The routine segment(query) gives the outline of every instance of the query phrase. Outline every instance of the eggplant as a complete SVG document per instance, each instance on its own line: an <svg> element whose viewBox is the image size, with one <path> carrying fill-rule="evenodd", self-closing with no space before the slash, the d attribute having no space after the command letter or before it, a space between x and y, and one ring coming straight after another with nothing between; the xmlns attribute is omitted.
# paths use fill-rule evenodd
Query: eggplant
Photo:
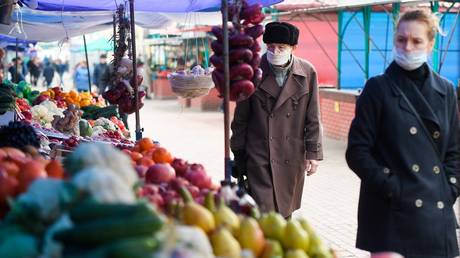
<svg viewBox="0 0 460 258"><path fill-rule="evenodd" d="M253 55L254 55L261 50L261 47L258 41L256 40L255 39L253 46L252 45L251 49L253 53Z"/></svg>
<svg viewBox="0 0 460 258"><path fill-rule="evenodd" d="M249 35L250 36L255 40L259 37L264 33L264 26L259 24L259 25L252 26L250 27L246 27L244 30L245 34Z"/></svg>
<svg viewBox="0 0 460 258"><path fill-rule="evenodd" d="M215 40L211 42L211 48L214 52L214 53L218 55L222 55L223 51L223 46L219 41Z"/></svg>
<svg viewBox="0 0 460 258"><path fill-rule="evenodd" d="M259 67L261 60L261 58L259 54L257 52L253 57L251 61L250 62L251 67L255 70Z"/></svg>
<svg viewBox="0 0 460 258"><path fill-rule="evenodd" d="M245 79L250 80L253 78L254 72L253 67L252 69L251 65L244 63L236 65L230 67L230 80L237 80L243 78Z"/></svg>
<svg viewBox="0 0 460 258"><path fill-rule="evenodd" d="M217 26L213 26L211 30L211 33L216 37L218 41L222 42L223 40L223 31L221 27Z"/></svg>
<svg viewBox="0 0 460 258"><path fill-rule="evenodd" d="M262 80L263 72L261 68L258 68L254 70L254 75L252 79L253 84L257 86L258 85L259 85Z"/></svg>
<svg viewBox="0 0 460 258"><path fill-rule="evenodd" d="M224 66L223 57L221 56L216 55L212 55L210 58L211 65L212 63L214 66L215 67L219 70L223 71L224 70Z"/></svg>
<svg viewBox="0 0 460 258"><path fill-rule="evenodd" d="M250 19L250 18L260 14L262 13L262 8L263 6L259 3L257 3L246 7L242 9L240 16L241 19Z"/></svg>
<svg viewBox="0 0 460 258"><path fill-rule="evenodd" d="M229 42L231 47L252 47L254 43L254 39L251 36L243 34L244 33L237 33L235 34L230 36L229 38Z"/></svg>
<svg viewBox="0 0 460 258"><path fill-rule="evenodd" d="M253 54L251 50L247 48L238 48L230 50L229 55L229 59L230 63L235 63L240 61L247 62L251 61L253 58Z"/></svg>
<svg viewBox="0 0 460 258"><path fill-rule="evenodd" d="M223 88L224 86L224 74L221 72L217 70L214 70L212 73L212 79L216 88L219 90L219 88Z"/></svg>
<svg viewBox="0 0 460 258"><path fill-rule="evenodd" d="M230 92L230 100L233 101L241 101L246 99L252 95L254 93L255 89L254 84L249 80L237 80L239 81L234 81L231 83Z"/></svg>

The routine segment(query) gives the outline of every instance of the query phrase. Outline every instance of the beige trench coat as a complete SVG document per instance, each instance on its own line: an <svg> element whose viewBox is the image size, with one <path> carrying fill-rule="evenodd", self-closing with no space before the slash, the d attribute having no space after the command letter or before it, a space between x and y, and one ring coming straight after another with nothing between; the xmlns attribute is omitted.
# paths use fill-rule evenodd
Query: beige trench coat
<svg viewBox="0 0 460 258"><path fill-rule="evenodd" d="M231 150L245 150L247 154L247 161L246 165L251 193L263 212L274 210L287 217L300 207L305 175L305 159L322 160L321 131L319 105L319 97L316 72L311 64L304 60L295 57L286 81L282 88L277 85L274 74L270 68L265 56L263 56L261 66L263 73L262 82L257 87L255 92L249 99L237 103L234 118L231 126L232 130L231 145Z"/></svg>

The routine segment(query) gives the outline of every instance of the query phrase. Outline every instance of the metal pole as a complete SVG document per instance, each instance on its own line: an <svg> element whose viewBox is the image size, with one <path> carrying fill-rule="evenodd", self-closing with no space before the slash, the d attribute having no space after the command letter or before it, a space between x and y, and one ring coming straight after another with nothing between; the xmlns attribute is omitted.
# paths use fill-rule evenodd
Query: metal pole
<svg viewBox="0 0 460 258"><path fill-rule="evenodd" d="M363 15L365 34L365 79L368 80L369 78L369 71L370 51L370 28L371 10L372 12L371 7L367 6L363 8Z"/></svg>
<svg viewBox="0 0 460 258"><path fill-rule="evenodd" d="M19 77L18 62L18 38L16 38L16 45L15 50L16 60L15 64L16 70L14 76L14 80L17 84L18 82Z"/></svg>
<svg viewBox="0 0 460 258"><path fill-rule="evenodd" d="M433 57L432 61L433 65L433 70L439 72L439 49L440 45L439 44L440 39L439 34L436 34L434 47L433 48ZM432 1L432 7L431 9L433 13L437 13L439 10L439 3L438 1L434 1L433 3Z"/></svg>
<svg viewBox="0 0 460 258"><path fill-rule="evenodd" d="M138 91L137 80L137 76L136 47L135 27L134 12L134 0L129 0L130 10L131 37L132 56L133 68L133 78L132 78L135 97L135 101L136 109L135 114L136 126L135 128L136 140L140 140L142 137L142 130L140 126L140 117L138 105L139 101Z"/></svg>
<svg viewBox="0 0 460 258"><path fill-rule="evenodd" d="M337 89L341 89L341 76L342 54L343 34L342 32L343 18L343 13L340 9L338 12L338 49L337 68Z"/></svg>
<svg viewBox="0 0 460 258"><path fill-rule="evenodd" d="M84 43L85 55L87 68L88 78L88 87L90 93L91 91L91 78L89 66L89 60L88 56L87 47L86 38L84 34L83 37Z"/></svg>
<svg viewBox="0 0 460 258"><path fill-rule="evenodd" d="M225 172L225 180L230 182L231 178L231 171L229 166L230 154L230 149L229 134L230 128L229 105L230 86L229 75L229 52L228 29L228 0L222 0L222 5L221 10L222 14L223 36L223 50L224 72L224 126L225 156L224 160Z"/></svg>
<svg viewBox="0 0 460 258"><path fill-rule="evenodd" d="M117 15L113 14L113 46L114 44L113 48L114 54L115 56L116 48L116 16Z"/></svg>

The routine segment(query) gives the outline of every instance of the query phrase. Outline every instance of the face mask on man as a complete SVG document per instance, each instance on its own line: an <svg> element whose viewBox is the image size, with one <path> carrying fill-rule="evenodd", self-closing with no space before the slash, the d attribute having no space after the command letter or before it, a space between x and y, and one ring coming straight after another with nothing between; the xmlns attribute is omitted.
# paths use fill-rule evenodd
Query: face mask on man
<svg viewBox="0 0 460 258"><path fill-rule="evenodd" d="M291 49L286 49L281 52L275 53L269 50L267 52L267 61L273 65L280 66L284 65L289 62L291 55Z"/></svg>
<svg viewBox="0 0 460 258"><path fill-rule="evenodd" d="M410 71L414 70L418 68L423 65L423 63L427 62L428 56L427 52L423 50L419 50L410 52L407 52L403 50L398 48L394 48L393 50L393 54L395 62L404 69Z"/></svg>

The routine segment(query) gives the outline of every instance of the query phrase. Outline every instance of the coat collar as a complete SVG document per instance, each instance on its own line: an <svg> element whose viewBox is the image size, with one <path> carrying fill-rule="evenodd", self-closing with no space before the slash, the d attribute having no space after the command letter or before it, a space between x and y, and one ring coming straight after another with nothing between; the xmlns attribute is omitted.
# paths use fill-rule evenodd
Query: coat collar
<svg viewBox="0 0 460 258"><path fill-rule="evenodd" d="M262 57L261 66L260 66L263 72L262 84L259 87L277 99L275 106L273 109L273 111L280 107L283 103L297 93L301 89L305 87L303 81L306 79L307 75L306 67L302 65L300 60L297 57L293 56L292 65L290 71L287 76L286 82L279 94L279 88L274 87L279 87L276 83L274 75L267 60L265 53Z"/></svg>
<svg viewBox="0 0 460 258"><path fill-rule="evenodd" d="M425 82L425 84L423 88L427 90L433 89L442 95L446 95L446 89L442 88L440 84L436 82L436 76L433 70L429 67L428 77L427 78ZM385 73L391 77L392 78L399 78L394 82L399 84L400 86L403 81L405 76L402 76L400 72L400 67L393 61L386 70ZM396 91L392 91L397 95L399 95L400 94Z"/></svg>
<svg viewBox="0 0 460 258"><path fill-rule="evenodd" d="M387 68L386 73L393 82L391 86L394 94L400 97L401 93L394 88L397 87L403 92L422 118L432 121L439 126L439 118L442 114L443 110L444 97L446 93L445 89L441 88L440 84L436 82L434 73L430 68L428 74L428 75L421 90L408 78L405 75L401 74L400 67L394 62ZM400 103L401 108L411 113L412 111L408 104L404 100L403 98L400 98L399 105Z"/></svg>

